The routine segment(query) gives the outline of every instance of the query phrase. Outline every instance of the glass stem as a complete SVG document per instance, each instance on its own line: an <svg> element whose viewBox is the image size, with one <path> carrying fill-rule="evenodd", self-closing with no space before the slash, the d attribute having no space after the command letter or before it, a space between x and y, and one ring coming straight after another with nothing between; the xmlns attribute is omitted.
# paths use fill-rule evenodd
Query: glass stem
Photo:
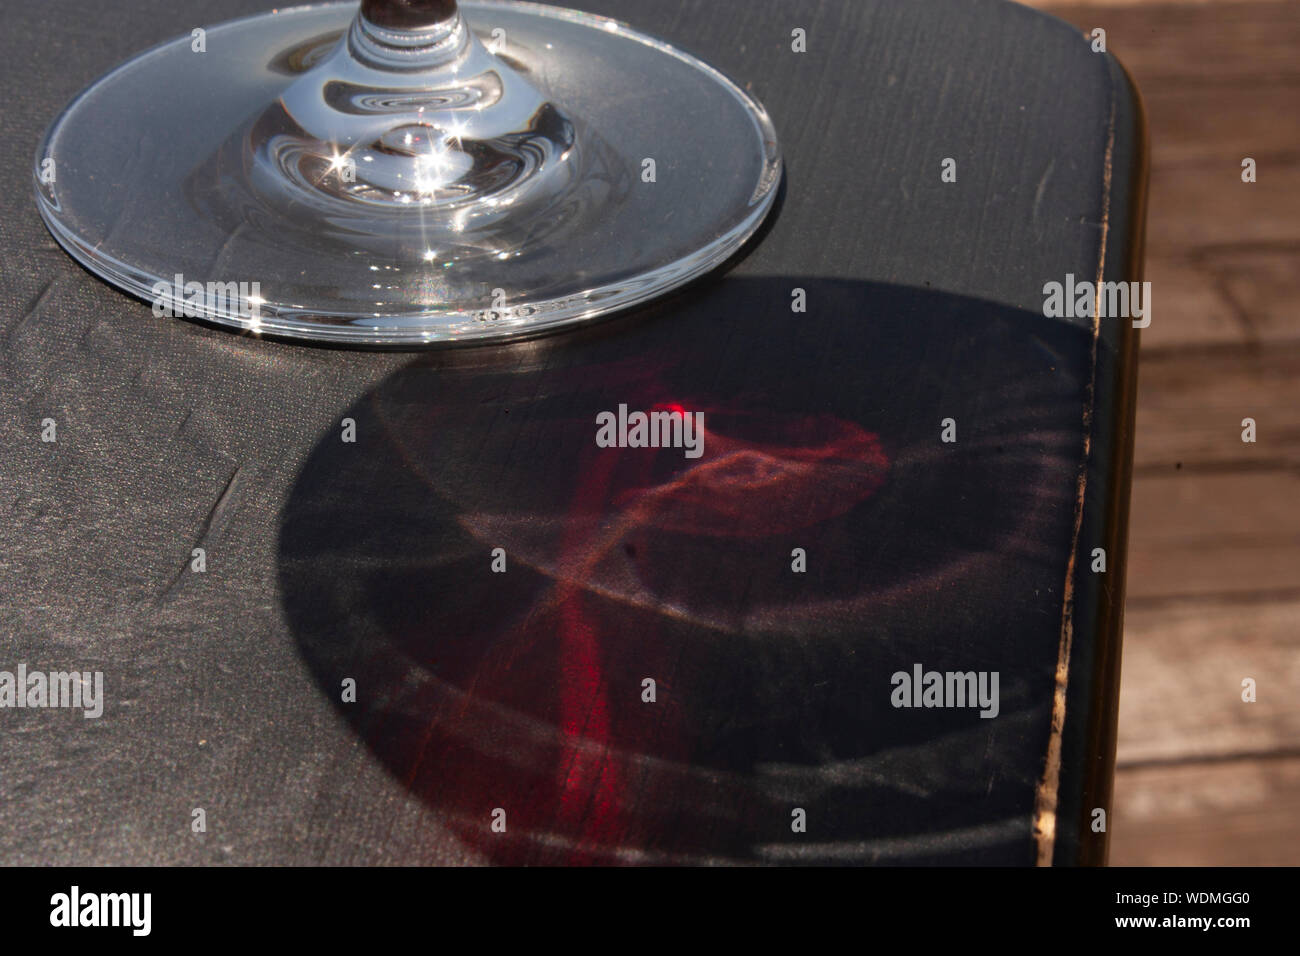
<svg viewBox="0 0 1300 956"><path fill-rule="evenodd" d="M419 29L434 26L456 16L458 12L457 0L362 0L361 15L375 26L392 29Z"/></svg>

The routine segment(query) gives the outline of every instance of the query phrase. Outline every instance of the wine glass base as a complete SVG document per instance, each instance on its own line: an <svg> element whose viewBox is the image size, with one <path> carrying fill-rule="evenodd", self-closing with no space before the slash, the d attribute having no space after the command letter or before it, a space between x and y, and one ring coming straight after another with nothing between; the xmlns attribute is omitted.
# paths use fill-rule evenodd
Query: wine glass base
<svg viewBox="0 0 1300 956"><path fill-rule="evenodd" d="M99 277L153 303L155 313L198 318L262 334L343 344L405 347L504 340L557 329L647 302L718 267L753 235L773 206L782 167L775 133L763 106L715 70L687 54L605 18L526 2L461 3L480 60L485 46L494 64L467 69L455 85L412 91L409 79L384 86L357 82L347 63L332 73L356 18L355 2L298 8L233 21L208 29L201 45L189 35L161 45L120 66L79 95L53 123L35 158L36 202L53 235L71 255Z"/></svg>

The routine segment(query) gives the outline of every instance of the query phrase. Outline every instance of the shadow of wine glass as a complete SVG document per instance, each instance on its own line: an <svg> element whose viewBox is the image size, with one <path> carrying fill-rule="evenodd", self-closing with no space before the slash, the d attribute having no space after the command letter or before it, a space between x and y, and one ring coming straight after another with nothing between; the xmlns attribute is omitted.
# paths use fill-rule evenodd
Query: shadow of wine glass
<svg viewBox="0 0 1300 956"><path fill-rule="evenodd" d="M1021 310L932 291L850 281L731 277L609 324L513 346L431 353L406 364L353 405L356 442L324 436L301 471L282 514L278 554L286 618L321 689L386 767L484 857L499 863L690 863L743 862L1032 863L1032 810L1049 730L1063 581L1071 537L1091 343L1086 331ZM985 720L976 708L895 707L892 674L924 670L999 673L998 717ZM598 446L598 414L660 411L670 426L702 412L702 449ZM356 702L340 700L347 679L356 682ZM956 442L942 441L944 419L954 421ZM808 311L791 311L800 286Z"/></svg>

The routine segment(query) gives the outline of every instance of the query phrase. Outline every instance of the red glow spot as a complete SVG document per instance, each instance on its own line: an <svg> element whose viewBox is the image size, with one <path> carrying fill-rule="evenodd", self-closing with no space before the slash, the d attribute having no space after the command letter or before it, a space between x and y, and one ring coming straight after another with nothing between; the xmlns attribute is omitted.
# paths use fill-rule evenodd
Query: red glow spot
<svg viewBox="0 0 1300 956"><path fill-rule="evenodd" d="M684 416L689 413L686 408L680 403L673 402L671 403L661 403L652 407L652 411L666 411L670 413Z"/></svg>
<svg viewBox="0 0 1300 956"><path fill-rule="evenodd" d="M783 434L810 439L809 443L750 441L721 434L717 428L707 430L702 456L671 480L655 486L626 493L618 501L631 523L691 534L753 538L785 533L842 515L876 492L885 481L890 463L877 437L851 422L821 417L773 421Z"/></svg>

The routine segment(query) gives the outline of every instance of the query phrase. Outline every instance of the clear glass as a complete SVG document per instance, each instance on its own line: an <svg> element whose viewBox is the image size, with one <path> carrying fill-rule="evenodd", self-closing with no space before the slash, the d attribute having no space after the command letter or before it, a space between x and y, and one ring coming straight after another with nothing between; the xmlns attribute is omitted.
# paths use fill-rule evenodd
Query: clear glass
<svg viewBox="0 0 1300 956"><path fill-rule="evenodd" d="M776 134L761 104L700 60L606 18L530 3L367 0L368 18L353 2L287 9L212 27L199 45L192 35L161 45L122 65L78 96L54 122L36 156L36 199L49 228L66 250L94 273L161 308L260 333L346 344L412 346L513 338L569 325L648 301L713 270L741 247L770 212L782 171ZM422 3L445 7L442 19L416 26L378 13Z"/></svg>

